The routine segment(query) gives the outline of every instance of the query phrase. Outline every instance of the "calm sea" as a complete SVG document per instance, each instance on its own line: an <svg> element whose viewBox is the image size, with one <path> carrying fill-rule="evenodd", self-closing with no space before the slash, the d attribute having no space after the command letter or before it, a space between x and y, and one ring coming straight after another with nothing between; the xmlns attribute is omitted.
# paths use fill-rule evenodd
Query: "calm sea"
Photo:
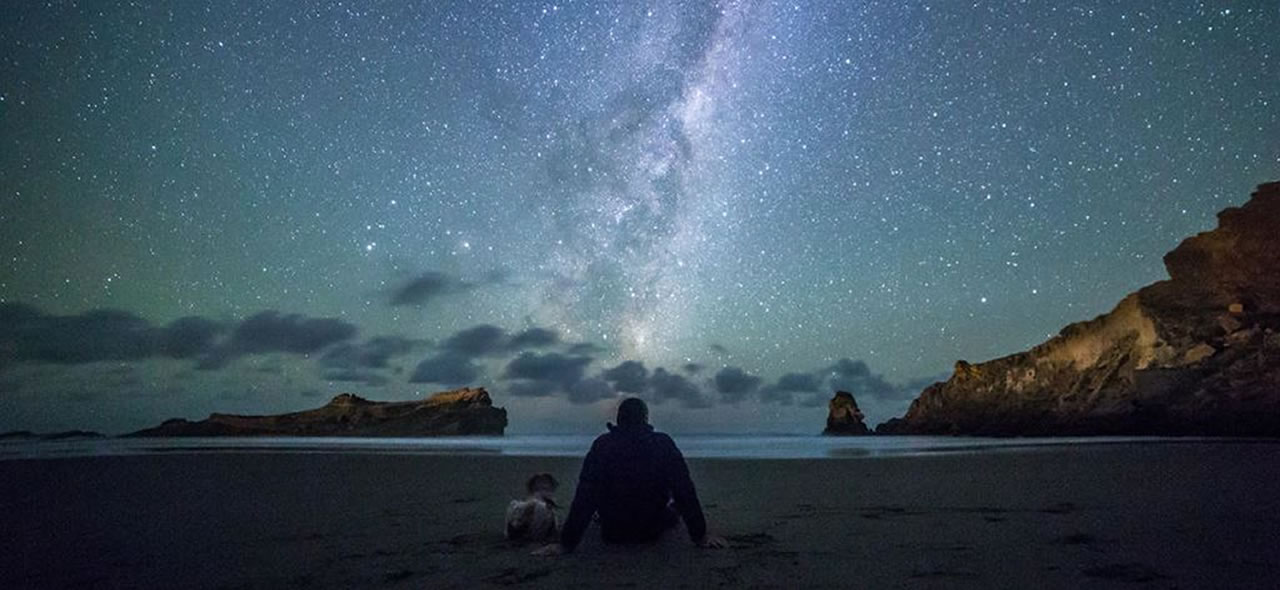
<svg viewBox="0 0 1280 590"><path fill-rule="evenodd" d="M385 438L295 438L273 437L161 438L134 439L112 438L48 441L0 441L0 460L169 453L347 453L548 456L582 457L596 435L512 435L501 437ZM1020 452L1050 449L1054 447L1130 443L1197 442L1222 439L1135 437L1026 438L999 438L908 436L830 437L811 435L672 435L687 457L739 459L833 459L922 455L949 453Z"/></svg>

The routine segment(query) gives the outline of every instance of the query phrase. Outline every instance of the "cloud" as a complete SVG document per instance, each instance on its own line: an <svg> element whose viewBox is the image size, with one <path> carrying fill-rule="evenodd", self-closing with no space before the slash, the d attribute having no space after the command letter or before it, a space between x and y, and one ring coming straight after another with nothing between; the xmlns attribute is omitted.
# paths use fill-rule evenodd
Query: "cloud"
<svg viewBox="0 0 1280 590"><path fill-rule="evenodd" d="M159 352L163 355L178 359L194 358L211 350L218 336L225 331L226 326L218 322L195 316L187 316L171 322L161 333L159 340Z"/></svg>
<svg viewBox="0 0 1280 590"><path fill-rule="evenodd" d="M608 350L598 344L587 342L581 343L575 343L569 346L566 350L567 354L575 355L598 356Z"/></svg>
<svg viewBox="0 0 1280 590"><path fill-rule="evenodd" d="M500 351L505 348L506 334L504 330L496 326L488 324L481 324L476 326L459 331L447 338L439 347L443 350L470 357L486 356Z"/></svg>
<svg viewBox="0 0 1280 590"><path fill-rule="evenodd" d="M816 392L811 394L803 395L798 404L799 406L808 408L826 406L830 400L830 396L824 392Z"/></svg>
<svg viewBox="0 0 1280 590"><path fill-rule="evenodd" d="M748 374L741 368L729 366L721 369L714 375L713 380L716 390L721 396L721 400L727 403L737 403L758 389L763 380L757 376Z"/></svg>
<svg viewBox="0 0 1280 590"><path fill-rule="evenodd" d="M793 401L793 394L813 394L819 392L822 386L822 380L816 375L812 373L805 373L793 372L782 375L776 382L761 389L759 395L760 401L766 403L776 403L782 405L791 405Z"/></svg>
<svg viewBox="0 0 1280 590"><path fill-rule="evenodd" d="M156 327L146 320L129 312L107 309L97 309L74 315L49 315L25 303L0 304L0 365L10 362L34 362L60 364L79 364L106 361L132 361L152 357L191 358L208 352L219 334L225 330L222 324L199 317L183 317L163 327Z"/></svg>
<svg viewBox="0 0 1280 590"><path fill-rule="evenodd" d="M409 379L410 383L434 383L449 386L458 386L467 385L473 382L479 377L481 370L472 360L471 356L452 351L445 351L423 360L415 368Z"/></svg>
<svg viewBox="0 0 1280 590"><path fill-rule="evenodd" d="M523 350L533 348L543 348L557 344L559 341L559 334L555 331L550 329L538 327L533 327L516 334L510 340L507 344L507 348L511 350Z"/></svg>
<svg viewBox="0 0 1280 590"><path fill-rule="evenodd" d="M283 315L273 309L258 313L246 319L235 328L228 342L223 345L235 353L246 354L285 352L300 354L314 353L330 345L353 338L357 332L357 326L336 318L311 318L298 314Z"/></svg>
<svg viewBox="0 0 1280 590"><path fill-rule="evenodd" d="M423 341L394 336L378 336L361 343L344 342L329 348L318 361L322 369L322 378L329 381L360 382L375 386L386 384L390 379L379 370L388 369L392 358L405 354L422 345Z"/></svg>
<svg viewBox="0 0 1280 590"><path fill-rule="evenodd" d="M373 368L378 369L387 368L391 358L405 354L422 345L423 341L394 336L379 336L367 340L363 343L341 343L327 350L319 361L322 366L334 368Z"/></svg>
<svg viewBox="0 0 1280 590"><path fill-rule="evenodd" d="M433 301L446 296L464 293L484 286L502 284L508 282L511 272L505 269L495 269L484 273L478 281L468 281L447 273L436 271L427 271L402 283L391 291L389 302L390 306L407 306L422 307Z"/></svg>
<svg viewBox="0 0 1280 590"><path fill-rule="evenodd" d="M593 377L579 381L569 388L568 399L572 404L589 404L602 400L615 398L617 394L609 383L600 377Z"/></svg>
<svg viewBox="0 0 1280 590"><path fill-rule="evenodd" d="M513 396L520 397L546 397L555 393L561 386L557 383L552 381L530 380L521 380L512 382L507 385L507 393Z"/></svg>
<svg viewBox="0 0 1280 590"><path fill-rule="evenodd" d="M422 306L442 296L460 293L473 289L476 285L444 273L433 271L429 271L407 281L393 290L390 300L390 306Z"/></svg>
<svg viewBox="0 0 1280 590"><path fill-rule="evenodd" d="M848 377L863 377L868 376L871 374L866 362L859 360L855 361L847 358L842 358L826 370L837 375Z"/></svg>
<svg viewBox="0 0 1280 590"><path fill-rule="evenodd" d="M381 386L387 384L391 379L375 371L365 369L351 368L328 369L322 373L322 378L327 381L346 382L356 382L363 383L370 386Z"/></svg>
<svg viewBox="0 0 1280 590"><path fill-rule="evenodd" d="M706 399L697 385L681 375L669 372L660 367L655 369L649 379L649 391L654 402L661 403L667 400L678 400L686 408L704 408L712 406L710 400Z"/></svg>
<svg viewBox="0 0 1280 590"><path fill-rule="evenodd" d="M647 386L648 371L642 362L627 360L614 367L604 371L600 376L605 380L611 383L617 392L638 394L644 392Z"/></svg>
<svg viewBox="0 0 1280 590"><path fill-rule="evenodd" d="M514 380L530 380L551 382L566 388L582 379L585 369L592 361L591 357L568 356L557 353L540 354L531 352L525 352L508 362L504 374L504 378Z"/></svg>
<svg viewBox="0 0 1280 590"><path fill-rule="evenodd" d="M610 394L611 389L607 392L600 390L594 378L589 385L582 385L583 377L587 366L592 362L593 358L582 356L569 356L554 352L543 354L524 352L508 363L503 374L504 379L508 380L507 390L510 395L524 397L543 397L564 392L571 403L589 403Z"/></svg>
<svg viewBox="0 0 1280 590"><path fill-rule="evenodd" d="M848 391L856 397L872 397L884 401L910 399L924 387L913 381L903 384L895 384L888 381L880 375L873 374L865 362L843 358L823 370L828 388L834 391ZM932 378L923 384L925 385L932 382Z"/></svg>
<svg viewBox="0 0 1280 590"><path fill-rule="evenodd" d="M821 380L816 376L809 373L787 373L780 377L775 386L778 390L794 392L816 392L822 387Z"/></svg>
<svg viewBox="0 0 1280 590"><path fill-rule="evenodd" d="M681 365L681 370L690 375L696 375L702 371L706 367L699 363L689 362Z"/></svg>
<svg viewBox="0 0 1280 590"><path fill-rule="evenodd" d="M250 316L237 325L230 336L201 357L197 368L208 370L222 368L231 360L244 355L274 353L310 354L320 351L329 346L354 338L358 330L355 325L336 318L313 318L297 314L281 314L273 309Z"/></svg>

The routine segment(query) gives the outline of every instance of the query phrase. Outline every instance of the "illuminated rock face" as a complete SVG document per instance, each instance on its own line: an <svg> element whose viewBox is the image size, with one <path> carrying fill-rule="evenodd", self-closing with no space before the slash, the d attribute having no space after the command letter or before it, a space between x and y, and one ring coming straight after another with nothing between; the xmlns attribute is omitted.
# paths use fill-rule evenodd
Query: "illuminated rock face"
<svg viewBox="0 0 1280 590"><path fill-rule="evenodd" d="M822 433L826 435L862 435L871 434L864 422L864 417L851 393L838 391L829 403L829 413L826 427Z"/></svg>
<svg viewBox="0 0 1280 590"><path fill-rule="evenodd" d="M1280 435L1280 182L1261 185L1244 206L1220 211L1218 228L1187 239L1163 258L1171 279L1154 283L1124 298L1112 311L1089 321L1068 325L1058 335L1028 351L982 363L957 362L953 377L924 389L904 416L877 426L877 433L901 434L1056 435L1081 434L1145 434Z"/></svg>
<svg viewBox="0 0 1280 590"><path fill-rule="evenodd" d="M482 388L465 388L437 393L425 400L405 402L372 402L350 393L339 394L323 407L289 414L262 416L212 414L208 419L195 422L179 419L168 420L156 427L136 432L128 436L154 437L179 436L323 436L402 437L473 435L502 435L507 424L506 409L493 407L488 392Z"/></svg>

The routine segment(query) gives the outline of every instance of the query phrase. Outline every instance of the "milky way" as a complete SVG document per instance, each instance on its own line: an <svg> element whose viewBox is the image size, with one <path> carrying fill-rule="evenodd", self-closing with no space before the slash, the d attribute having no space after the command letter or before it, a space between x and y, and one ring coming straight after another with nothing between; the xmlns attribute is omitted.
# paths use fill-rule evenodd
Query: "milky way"
<svg viewBox="0 0 1280 590"><path fill-rule="evenodd" d="M901 412L924 383L946 374L956 358L978 361L1026 349L1068 324L1105 312L1129 291L1165 276L1160 258L1182 238L1212 227L1216 210L1242 202L1255 184L1280 177L1280 69L1276 57L1280 12L1272 2L1017 4L761 1L368 4L148 3L41 4L16 8L0 26L0 235L0 429L136 428L173 415L294 410L350 389L375 399L409 399L462 384L485 385L512 413L515 431L594 430L620 395L646 396L669 427L682 430L814 431L833 388L851 389L874 422Z"/></svg>

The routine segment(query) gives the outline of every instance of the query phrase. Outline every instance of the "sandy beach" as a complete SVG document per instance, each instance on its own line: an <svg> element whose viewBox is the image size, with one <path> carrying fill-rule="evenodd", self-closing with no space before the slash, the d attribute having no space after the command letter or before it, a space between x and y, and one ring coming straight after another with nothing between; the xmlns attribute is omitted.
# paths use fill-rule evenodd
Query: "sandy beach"
<svg viewBox="0 0 1280 590"><path fill-rule="evenodd" d="M818 460L694 460L690 463L712 530L730 540L730 550L699 550L680 532L651 547L603 546L593 528L576 554L555 558L536 557L502 539L502 512L531 472L549 470L563 482L558 497L567 506L581 460L560 458L354 454L218 453L0 461L0 539L0 588L354 588L465 588L511 586L534 588L788 588L793 587L962 588L1273 588L1280 573L1280 450L1275 443L1193 443L1105 445L949 455Z"/></svg>

